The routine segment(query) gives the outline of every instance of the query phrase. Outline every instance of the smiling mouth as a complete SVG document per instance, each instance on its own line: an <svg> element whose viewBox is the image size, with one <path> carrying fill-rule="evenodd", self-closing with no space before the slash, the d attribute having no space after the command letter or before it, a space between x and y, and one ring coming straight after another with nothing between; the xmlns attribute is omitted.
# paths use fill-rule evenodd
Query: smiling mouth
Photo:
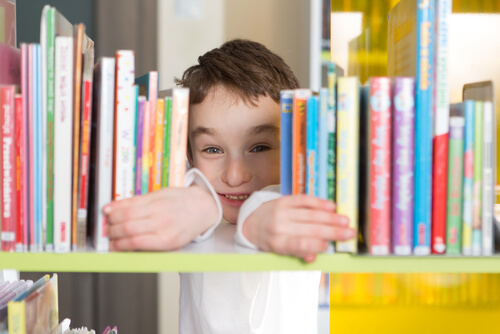
<svg viewBox="0 0 500 334"><path fill-rule="evenodd" d="M247 199L250 196L248 195L237 195L221 194L224 196L228 199L231 200L238 200L242 201Z"/></svg>

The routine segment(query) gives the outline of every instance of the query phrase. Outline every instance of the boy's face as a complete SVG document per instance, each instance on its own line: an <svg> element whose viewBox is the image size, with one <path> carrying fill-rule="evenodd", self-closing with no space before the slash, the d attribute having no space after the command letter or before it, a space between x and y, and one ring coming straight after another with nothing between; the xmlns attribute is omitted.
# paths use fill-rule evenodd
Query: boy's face
<svg viewBox="0 0 500 334"><path fill-rule="evenodd" d="M260 97L255 106L245 104L242 100L232 94L224 86L217 86L205 99L202 103L190 107L189 136L193 166L201 170L213 186L218 195L222 205L224 218L231 223L236 223L239 209L252 192L259 190L268 185L279 183L280 144L279 139L280 107L271 97Z"/></svg>

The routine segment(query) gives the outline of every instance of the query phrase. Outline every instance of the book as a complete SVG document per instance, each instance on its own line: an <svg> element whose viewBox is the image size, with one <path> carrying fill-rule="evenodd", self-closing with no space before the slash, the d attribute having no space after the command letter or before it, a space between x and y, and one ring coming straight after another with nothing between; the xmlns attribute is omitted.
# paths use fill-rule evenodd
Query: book
<svg viewBox="0 0 500 334"><path fill-rule="evenodd" d="M280 179L281 195L290 195L292 192L292 148L293 136L292 125L293 97L294 93L293 90L284 90L280 92Z"/></svg>
<svg viewBox="0 0 500 334"><path fill-rule="evenodd" d="M431 253L436 254L444 254L446 250L446 213L448 164L449 108L448 48L448 36L449 24L452 8L452 0L436 0L435 31L435 59L434 63L435 69L434 102L434 119L433 123L434 127L433 146L432 183Z"/></svg>
<svg viewBox="0 0 500 334"><path fill-rule="evenodd" d="M361 182L363 187L366 187L366 192L359 192L365 204L365 216L363 221L367 229L365 236L368 247L368 252L372 255L388 255L390 252L391 208L391 137L392 129L391 125L392 117L392 86L391 79L387 77L372 77L367 84L367 95L366 108L367 114L362 122L367 129L365 133L361 130L362 135L366 136L365 141L361 146L365 148L365 156L359 157L364 161L362 173L366 173L366 182Z"/></svg>
<svg viewBox="0 0 500 334"><path fill-rule="evenodd" d="M184 187L184 178L186 170L186 156L187 146L189 102L189 88L174 88L172 91L172 114L171 137L170 150L169 173L169 187Z"/></svg>
<svg viewBox="0 0 500 334"><path fill-rule="evenodd" d="M164 126L163 135L164 133L163 144L163 154L162 175L162 188L168 187L169 170L170 156L170 147L171 125L172 103L172 96L164 97L165 102L164 123L163 121Z"/></svg>
<svg viewBox="0 0 500 334"><path fill-rule="evenodd" d="M312 91L309 89L296 89L294 92L293 104L292 121L293 122L292 127L293 134L292 135L292 194L306 194L306 131L307 127L306 123L307 113L307 99L312 95Z"/></svg>
<svg viewBox="0 0 500 334"><path fill-rule="evenodd" d="M133 193L137 195L136 185L137 187L137 173L138 175L137 168L137 153L138 131L138 112L139 90L139 86L135 84L133 86L133 104L134 108L133 115L135 127L134 128L133 143L134 147L133 154L133 178L134 176L133 185Z"/></svg>
<svg viewBox="0 0 500 334"><path fill-rule="evenodd" d="M477 256L481 255L482 247L482 189L483 155L483 101L475 101L474 112L474 148L473 187L473 206L472 255Z"/></svg>
<svg viewBox="0 0 500 334"><path fill-rule="evenodd" d="M134 184L134 161L133 157L134 153L134 136L135 122L134 107L135 101L133 101L134 91L134 71L135 67L134 60L135 59L134 52L130 50L118 50L116 54L115 87L114 146L115 148L113 160L113 176L112 180L113 200L119 200L133 196Z"/></svg>
<svg viewBox="0 0 500 334"><path fill-rule="evenodd" d="M42 93L41 49L39 44L32 44L32 77L33 81L31 82L32 90L32 98L31 103L32 107L33 127L32 139L33 141L32 150L33 164L30 163L34 170L34 193L33 197L34 213L33 220L31 220L33 233L30 236L30 252L39 252L43 250L44 230L45 230L44 221L44 213L42 208L44 203L43 188L43 137L44 133L42 125Z"/></svg>
<svg viewBox="0 0 500 334"><path fill-rule="evenodd" d="M15 141L15 156L16 182L15 180L16 188L16 227L15 252L23 252L25 243L24 230L26 222L26 214L25 209L27 191L26 190L26 154L26 119L25 110L23 107L23 98L22 94L15 94L15 113L14 117L15 121L15 130L14 138L18 138Z"/></svg>
<svg viewBox="0 0 500 334"><path fill-rule="evenodd" d="M143 145L144 123L144 118L146 102L146 97L139 95L137 99L137 108L136 128L135 145L136 149L135 176L135 195L142 195L142 184L143 152Z"/></svg>
<svg viewBox="0 0 500 334"><path fill-rule="evenodd" d="M0 85L20 85L20 61L21 57L20 50L12 46L0 43L0 58L3 60L0 64Z"/></svg>
<svg viewBox="0 0 500 334"><path fill-rule="evenodd" d="M107 222L105 217L102 212L104 206L112 201L112 181L114 151L113 144L115 83L115 58L109 57L103 57L98 60L94 70L94 81L92 110L91 157L90 190L89 205L90 227L94 249L99 252L108 251L109 247L109 239L107 233Z"/></svg>
<svg viewBox="0 0 500 334"><path fill-rule="evenodd" d="M34 200L35 194L35 188L34 160L34 142L33 138L34 128L34 118L33 97L34 85L32 84L34 79L33 52L33 44L30 43L27 47L28 48L27 65L27 83L28 89L25 91L27 96L27 119L28 123L27 140L28 183L28 199L27 203L28 207L28 232L27 249L31 250L34 246L34 238L35 204Z"/></svg>
<svg viewBox="0 0 500 334"><path fill-rule="evenodd" d="M94 58L94 48L85 50L84 55L82 81L81 131L79 141L79 159L78 190L77 205L78 203L77 218L76 245L73 245L74 250L81 251L86 250L87 238L88 195L89 174L90 152L91 129L93 82Z"/></svg>
<svg viewBox="0 0 500 334"><path fill-rule="evenodd" d="M413 250L416 255L428 255L431 251L430 241L431 237L432 171L432 153L434 92L434 75L435 11L435 1L429 1L418 3L412 0L402 0L389 13L388 46L388 73L390 77L401 76L412 76L416 77L415 102L415 141L419 145L415 145L414 208L414 235Z"/></svg>
<svg viewBox="0 0 500 334"><path fill-rule="evenodd" d="M414 98L415 88L415 80L411 77L394 77L393 100L393 105L392 174L392 252L396 255L411 255L413 247L413 213L414 191L414 138L415 102Z"/></svg>
<svg viewBox="0 0 500 334"><path fill-rule="evenodd" d="M329 140L328 135L329 131L328 108L329 92L328 88L320 88L319 93L319 101L318 105L319 109L318 122L318 191L318 197L324 199L328 199L328 159L329 153L328 144Z"/></svg>
<svg viewBox="0 0 500 334"><path fill-rule="evenodd" d="M314 197L318 197L318 165L319 127L319 97L313 95L307 99L306 130L306 194Z"/></svg>
<svg viewBox="0 0 500 334"><path fill-rule="evenodd" d="M162 185L162 170L163 148L163 142L164 138L163 133L164 128L163 124L164 120L165 104L165 99L157 99L157 106L155 115L156 123L155 121L156 127L154 133L155 133L154 150L154 159L153 163L154 167L153 174L153 191L160 190ZM187 137L187 131L186 134Z"/></svg>
<svg viewBox="0 0 500 334"><path fill-rule="evenodd" d="M16 250L18 252L27 252L28 250L29 238L28 240L29 221L30 195L29 197L30 184L29 151L29 129L28 118L30 106L29 99L29 46L25 43L21 43L21 72L22 110L22 116L17 119L21 124L20 130L22 134L19 141L22 150L20 160L21 158L21 196L20 207L21 213L18 222L19 229L22 229L22 235L17 235Z"/></svg>
<svg viewBox="0 0 500 334"><path fill-rule="evenodd" d="M462 224L462 251L463 255L472 255L472 241L473 219L473 198L474 176L474 148L475 128L474 121L475 123L474 111L475 105L473 100L465 100L464 103L465 123L464 146L464 160L463 183L463 201Z"/></svg>
<svg viewBox="0 0 500 334"><path fill-rule="evenodd" d="M464 136L465 122L464 103L456 103L450 105L449 131L448 176L447 203L447 219L446 224L447 228L446 241L446 255L460 255L462 252L462 210L463 186L464 156Z"/></svg>
<svg viewBox="0 0 500 334"><path fill-rule="evenodd" d="M16 164L16 155L15 144L16 140L15 133L15 101L16 87L12 85L0 86L0 109L1 107L0 122L1 126L0 135L2 146L2 152L0 170L0 186L2 190L1 221L1 231L0 238L2 251L6 251L11 252L15 251L17 211L16 173L17 169Z"/></svg>
<svg viewBox="0 0 500 334"><path fill-rule="evenodd" d="M357 77L340 77L337 81L338 98L337 121L338 126L337 131L338 135L337 148L337 167L336 171L337 177L336 191L337 195L337 213L349 217L349 227L358 232L358 204L359 168L359 147L360 103L360 85ZM336 251L357 253L357 238L336 243Z"/></svg>
<svg viewBox="0 0 500 334"><path fill-rule="evenodd" d="M55 40L55 76L54 80L55 84L54 109L54 175L58 175L54 180L54 203L58 203L54 207L54 251L60 253L69 252L71 248L72 194L72 170L73 123L73 38L66 36L57 36Z"/></svg>

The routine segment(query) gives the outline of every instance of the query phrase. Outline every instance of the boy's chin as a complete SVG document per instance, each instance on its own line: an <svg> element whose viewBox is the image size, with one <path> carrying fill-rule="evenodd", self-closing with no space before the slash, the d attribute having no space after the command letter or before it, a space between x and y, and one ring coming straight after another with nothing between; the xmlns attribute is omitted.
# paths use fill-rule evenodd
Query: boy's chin
<svg viewBox="0 0 500 334"><path fill-rule="evenodd" d="M226 220L228 223L236 225L237 223L237 216L239 215L232 213L225 213L223 214L224 220Z"/></svg>

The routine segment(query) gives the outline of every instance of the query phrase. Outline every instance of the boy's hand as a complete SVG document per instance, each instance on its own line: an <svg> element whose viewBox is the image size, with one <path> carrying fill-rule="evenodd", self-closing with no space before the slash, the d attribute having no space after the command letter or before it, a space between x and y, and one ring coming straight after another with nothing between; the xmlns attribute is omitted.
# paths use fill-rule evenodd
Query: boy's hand
<svg viewBox="0 0 500 334"><path fill-rule="evenodd" d="M355 231L348 227L348 218L335 213L335 204L329 201L304 195L297 195L293 196L286 196L264 203L251 214L245 221L243 225L243 235L260 249L286 255L301 257L307 262L314 262L317 253L327 251L330 241L344 241L355 237Z"/></svg>
<svg viewBox="0 0 500 334"><path fill-rule="evenodd" d="M110 240L110 250L131 251L129 250L163 251L175 250L182 247L207 230L215 223L218 216L217 206L210 193L196 185L186 188L166 188L155 192L110 203L103 208L103 212L106 216L108 221L108 232Z"/></svg>

